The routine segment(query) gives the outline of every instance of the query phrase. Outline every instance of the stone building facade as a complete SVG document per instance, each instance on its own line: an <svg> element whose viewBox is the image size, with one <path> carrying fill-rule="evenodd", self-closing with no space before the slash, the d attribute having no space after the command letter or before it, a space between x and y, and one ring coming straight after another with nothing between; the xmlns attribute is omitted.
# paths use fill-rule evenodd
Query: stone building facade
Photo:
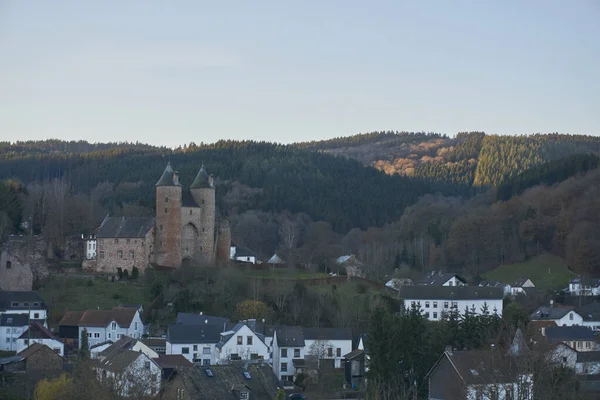
<svg viewBox="0 0 600 400"><path fill-rule="evenodd" d="M49 274L47 256L46 258L47 243L40 237L10 236L6 243L5 242L0 250L0 290L15 291L27 291L32 289L33 283L46 278Z"/></svg>

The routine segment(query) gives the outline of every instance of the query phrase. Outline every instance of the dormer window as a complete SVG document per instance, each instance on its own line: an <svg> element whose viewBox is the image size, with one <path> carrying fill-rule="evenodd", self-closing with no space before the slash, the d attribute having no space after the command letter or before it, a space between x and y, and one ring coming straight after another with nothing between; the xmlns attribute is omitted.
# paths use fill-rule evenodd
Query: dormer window
<svg viewBox="0 0 600 400"><path fill-rule="evenodd" d="M572 313L570 313L569 316L569 320L573 320L574 318Z"/></svg>
<svg viewBox="0 0 600 400"><path fill-rule="evenodd" d="M12 267L12 262L10 261L6 261L6 269L11 269Z"/></svg>
<svg viewBox="0 0 600 400"><path fill-rule="evenodd" d="M249 400L249 392L245 391L241 391L240 394L240 400Z"/></svg>

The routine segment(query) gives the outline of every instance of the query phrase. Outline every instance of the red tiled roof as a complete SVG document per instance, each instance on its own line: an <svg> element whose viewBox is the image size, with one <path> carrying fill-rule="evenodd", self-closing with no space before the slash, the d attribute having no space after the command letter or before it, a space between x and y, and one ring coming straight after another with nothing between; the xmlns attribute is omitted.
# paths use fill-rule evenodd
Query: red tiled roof
<svg viewBox="0 0 600 400"><path fill-rule="evenodd" d="M181 354L175 355L160 355L158 358L154 359L161 368L187 367L193 367L193 364L189 361Z"/></svg>
<svg viewBox="0 0 600 400"><path fill-rule="evenodd" d="M116 321L120 327L129 327L138 310L131 308L116 308L118 309L106 310L88 310L84 312L78 324L80 326L104 327L113 321Z"/></svg>
<svg viewBox="0 0 600 400"><path fill-rule="evenodd" d="M84 313L84 311L67 311L62 318L59 323L59 326L77 326L82 317Z"/></svg>

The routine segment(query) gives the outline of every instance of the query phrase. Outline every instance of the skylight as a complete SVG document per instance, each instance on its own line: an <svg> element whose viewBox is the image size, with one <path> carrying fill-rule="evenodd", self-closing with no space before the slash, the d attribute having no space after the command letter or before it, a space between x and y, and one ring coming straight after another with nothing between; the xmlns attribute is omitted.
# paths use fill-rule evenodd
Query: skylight
<svg viewBox="0 0 600 400"><path fill-rule="evenodd" d="M251 375L248 373L250 372L244 371L243 374L245 378L245 379L249 380L251 379Z"/></svg>
<svg viewBox="0 0 600 400"><path fill-rule="evenodd" d="M470 371L472 375L477 376L479 375L478 371L477 371L473 369L470 370Z"/></svg>
<svg viewBox="0 0 600 400"><path fill-rule="evenodd" d="M205 372L208 377L214 377L214 375L213 371L209 368L205 369Z"/></svg>

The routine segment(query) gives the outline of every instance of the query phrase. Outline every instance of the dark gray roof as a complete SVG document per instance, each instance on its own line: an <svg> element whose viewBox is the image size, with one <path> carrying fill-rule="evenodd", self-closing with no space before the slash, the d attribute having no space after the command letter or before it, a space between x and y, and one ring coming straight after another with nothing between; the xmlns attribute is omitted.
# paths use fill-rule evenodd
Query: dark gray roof
<svg viewBox="0 0 600 400"><path fill-rule="evenodd" d="M553 307L547 306L540 307L530 316L532 320L554 320L561 319L570 312L575 310L569 307L561 307L557 306Z"/></svg>
<svg viewBox="0 0 600 400"><path fill-rule="evenodd" d="M241 247L236 247L235 257L256 257L256 254L249 249L245 247L239 246Z"/></svg>
<svg viewBox="0 0 600 400"><path fill-rule="evenodd" d="M47 309L47 308L42 299L36 291L0 291L0 310L17 310L40 309Z"/></svg>
<svg viewBox="0 0 600 400"><path fill-rule="evenodd" d="M441 286L445 283L452 278L456 276L456 278L466 284L467 280L458 275L454 273L444 273L440 271L438 272L434 271L427 276L424 280L419 283L425 285L434 285Z"/></svg>
<svg viewBox="0 0 600 400"><path fill-rule="evenodd" d="M503 288L497 287L458 286L444 286L425 285L421 286L401 286L399 289L399 297L403 299L428 300L472 300L479 299L502 300L504 296Z"/></svg>
<svg viewBox="0 0 600 400"><path fill-rule="evenodd" d="M350 328L304 328L303 331L305 340L352 340L352 332Z"/></svg>
<svg viewBox="0 0 600 400"><path fill-rule="evenodd" d="M20 313L18 314L4 314L0 316L0 327L20 327L29 325L29 314L25 313Z"/></svg>
<svg viewBox="0 0 600 400"><path fill-rule="evenodd" d="M277 342L280 347L288 347L305 346L305 341L303 328L299 326L284 326L276 328Z"/></svg>
<svg viewBox="0 0 600 400"><path fill-rule="evenodd" d="M446 352L445 356L449 358L452 364L466 384L504 383L515 382L517 375L517 367L515 363L515 358L507 356L497 351L455 351L451 352Z"/></svg>
<svg viewBox="0 0 600 400"><path fill-rule="evenodd" d="M516 287L522 287L522 285L529 279L527 278L522 278L518 280L511 286Z"/></svg>
<svg viewBox="0 0 600 400"><path fill-rule="evenodd" d="M112 340L109 340L90 346L90 349L92 349L96 348L101 347L108 344L108 345L112 345L114 342Z"/></svg>
<svg viewBox="0 0 600 400"><path fill-rule="evenodd" d="M212 188L210 181L209 176L204 167L204 165L203 164L191 185L190 188Z"/></svg>
<svg viewBox="0 0 600 400"><path fill-rule="evenodd" d="M4 358L0 358L0 365L5 365L22 361L25 359L21 356L19 356L15 355L15 356L6 357Z"/></svg>
<svg viewBox="0 0 600 400"><path fill-rule="evenodd" d="M220 340L220 334L221 330L218 326L206 325L192 325L172 324L168 326L167 339L168 343L187 344L218 343Z"/></svg>
<svg viewBox="0 0 600 400"><path fill-rule="evenodd" d="M130 350L137 344L137 340L127 336L122 336L122 337L105 349L98 354L102 357L107 357L115 351Z"/></svg>
<svg viewBox="0 0 600 400"><path fill-rule="evenodd" d="M219 326L222 330L225 324L229 324L231 319L224 317L219 317L215 316L203 315L192 313L179 312L177 315L176 323L186 325L204 325Z"/></svg>
<svg viewBox="0 0 600 400"><path fill-rule="evenodd" d="M116 373L121 373L125 371L131 364L141 356L144 357L144 353L126 349L118 349L120 350L114 351L101 361L99 363L99 367ZM146 358L150 361L152 360L149 357Z"/></svg>
<svg viewBox="0 0 600 400"><path fill-rule="evenodd" d="M577 362L600 362L600 351L583 351L581 352L577 352Z"/></svg>
<svg viewBox="0 0 600 400"><path fill-rule="evenodd" d="M149 231L154 227L155 222L155 218L137 218L115 217L106 218L99 228L97 235L98 238L144 238Z"/></svg>
<svg viewBox="0 0 600 400"><path fill-rule="evenodd" d="M250 393L249 398L253 400L272 400L276 395L279 388L277 380L273 372L272 368L267 365L250 364L245 369L243 365L235 364L229 364L227 365L217 365L209 367L213 376L209 377L205 372L208 368L202 368L198 367L190 368L177 368L177 373L182 380L186 390L186 394L191 398L197 400L230 399L239 398L239 393L234 390L246 390ZM244 372L249 372L250 379L245 379Z"/></svg>
<svg viewBox="0 0 600 400"><path fill-rule="evenodd" d="M183 191L182 194L182 198L181 202L183 207L187 207L198 208L200 207L196 202L191 194L192 193L186 192L188 191Z"/></svg>
<svg viewBox="0 0 600 400"><path fill-rule="evenodd" d="M600 321L600 303L591 303L578 308L576 311L584 320L589 321Z"/></svg>
<svg viewBox="0 0 600 400"><path fill-rule="evenodd" d="M595 337L594 332L590 329L586 327L582 326L557 326L555 327L547 327L545 330L545 336L549 339L553 340L568 341L594 341Z"/></svg>
<svg viewBox="0 0 600 400"><path fill-rule="evenodd" d="M175 173L169 161L166 167L158 182L157 181L156 186L180 186L178 182L177 182L174 177Z"/></svg>

